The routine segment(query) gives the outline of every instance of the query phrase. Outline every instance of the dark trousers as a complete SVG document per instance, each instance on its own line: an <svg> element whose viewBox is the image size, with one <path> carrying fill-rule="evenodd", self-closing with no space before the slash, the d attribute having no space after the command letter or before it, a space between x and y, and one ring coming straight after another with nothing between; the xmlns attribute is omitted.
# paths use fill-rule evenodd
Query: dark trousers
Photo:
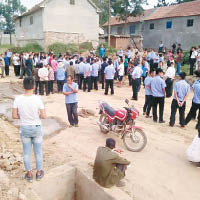
<svg viewBox="0 0 200 200"><path fill-rule="evenodd" d="M177 100L173 99L171 106L171 110L170 125L173 126L174 126L175 122L175 118L177 110L178 108L179 110L179 122L181 126L184 126L185 124L185 115L186 101L182 107L179 107L178 102L177 104Z"/></svg>
<svg viewBox="0 0 200 200"><path fill-rule="evenodd" d="M53 87L54 80L53 82L53 80L49 80L48 83L48 91L49 95L51 91L52 94L54 92Z"/></svg>
<svg viewBox="0 0 200 200"><path fill-rule="evenodd" d="M146 113L147 116L151 115L150 114L151 109L152 105L152 97L153 99L152 95L146 95L145 98L145 103L143 108L143 112Z"/></svg>
<svg viewBox="0 0 200 200"><path fill-rule="evenodd" d="M132 84L132 75L128 75L129 82L129 86L133 85Z"/></svg>
<svg viewBox="0 0 200 200"><path fill-rule="evenodd" d="M24 78L22 77L25 76L26 72L26 68L22 66L21 67L20 78Z"/></svg>
<svg viewBox="0 0 200 200"><path fill-rule="evenodd" d="M152 103L153 109L153 120L156 121L157 121L158 117L157 116L157 105L159 105L159 121L163 121L163 117L164 107L165 98L163 97L153 97Z"/></svg>
<svg viewBox="0 0 200 200"><path fill-rule="evenodd" d="M84 78L84 75L83 74L79 74L79 88L81 91L83 82Z"/></svg>
<svg viewBox="0 0 200 200"><path fill-rule="evenodd" d="M132 78L132 83L133 97L131 97L135 100L138 100L138 94L140 87L141 80L142 79L138 78L134 80Z"/></svg>
<svg viewBox="0 0 200 200"><path fill-rule="evenodd" d="M91 86L92 90L94 85L94 89L97 90L98 90L98 77L92 77L92 82Z"/></svg>
<svg viewBox="0 0 200 200"><path fill-rule="evenodd" d="M168 98L172 96L173 88L173 83L172 79L168 78L167 78L165 82L166 82L166 97Z"/></svg>
<svg viewBox="0 0 200 200"><path fill-rule="evenodd" d="M20 76L20 65L14 65L14 70L15 76Z"/></svg>
<svg viewBox="0 0 200 200"><path fill-rule="evenodd" d="M106 81L105 94L106 95L108 95L109 86L111 89L111 95L115 94L114 93L114 80L112 79L107 79Z"/></svg>
<svg viewBox="0 0 200 200"><path fill-rule="evenodd" d="M70 124L70 125L74 125L78 124L78 111L77 113L78 104L76 103L69 103L71 104L66 104L66 107L68 116L68 120Z"/></svg>
<svg viewBox="0 0 200 200"><path fill-rule="evenodd" d="M88 78L84 78L83 87L83 91L86 91L87 88L88 90L89 93L91 89L91 77L86 77ZM87 86L88 86L89 87L87 87Z"/></svg>
<svg viewBox="0 0 200 200"><path fill-rule="evenodd" d="M104 80L105 82L104 77L104 72L101 72L101 79L102 89L104 89Z"/></svg>
<svg viewBox="0 0 200 200"><path fill-rule="evenodd" d="M199 110L198 120L198 124L196 125L200 126L200 104L195 104L197 103L192 102L192 106L185 120L185 125L187 125L196 114L197 110Z"/></svg>
<svg viewBox="0 0 200 200"><path fill-rule="evenodd" d="M40 81L39 84L40 82L39 91L40 95L44 95L44 86L45 88L46 95L48 95L48 81Z"/></svg>
<svg viewBox="0 0 200 200"><path fill-rule="evenodd" d="M193 75L194 69L194 65L196 61L196 59L194 58L192 59L190 59L190 75Z"/></svg>
<svg viewBox="0 0 200 200"><path fill-rule="evenodd" d="M37 96L38 92L38 87L39 89L39 93L41 96L40 91L41 93L40 86L40 81L35 81L35 93Z"/></svg>
<svg viewBox="0 0 200 200"><path fill-rule="evenodd" d="M58 92L62 92L63 90L64 80L57 80L57 86Z"/></svg>
<svg viewBox="0 0 200 200"><path fill-rule="evenodd" d="M28 67L27 66L26 71L27 76L32 76L32 68Z"/></svg>
<svg viewBox="0 0 200 200"><path fill-rule="evenodd" d="M6 76L9 76L9 65L5 65L5 72Z"/></svg>

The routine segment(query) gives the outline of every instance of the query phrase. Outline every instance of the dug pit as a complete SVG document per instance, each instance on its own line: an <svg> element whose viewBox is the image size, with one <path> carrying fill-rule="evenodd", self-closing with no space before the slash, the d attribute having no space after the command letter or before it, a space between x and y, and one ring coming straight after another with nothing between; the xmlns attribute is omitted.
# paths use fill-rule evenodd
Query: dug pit
<svg viewBox="0 0 200 200"><path fill-rule="evenodd" d="M109 189L105 189L101 187L92 179L91 175L89 175L80 168L75 167L68 164L54 169L49 173L45 177L41 182L37 182L33 183L31 191L27 199L32 200L120 200L129 200L132 198L117 188L113 189L115 190Z"/></svg>

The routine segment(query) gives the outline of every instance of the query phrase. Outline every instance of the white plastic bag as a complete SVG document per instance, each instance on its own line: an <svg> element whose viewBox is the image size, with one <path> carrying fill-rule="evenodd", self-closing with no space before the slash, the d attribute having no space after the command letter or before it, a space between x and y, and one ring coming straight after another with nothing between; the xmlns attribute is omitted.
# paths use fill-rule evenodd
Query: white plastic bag
<svg viewBox="0 0 200 200"><path fill-rule="evenodd" d="M195 137L192 143L189 147L186 152L187 159L192 162L200 162L200 138L198 136L199 135L195 136Z"/></svg>

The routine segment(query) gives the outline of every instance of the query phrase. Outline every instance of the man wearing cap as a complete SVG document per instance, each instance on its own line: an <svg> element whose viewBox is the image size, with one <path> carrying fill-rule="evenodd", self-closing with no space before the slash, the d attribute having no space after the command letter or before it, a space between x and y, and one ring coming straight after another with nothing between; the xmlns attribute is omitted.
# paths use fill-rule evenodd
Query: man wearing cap
<svg viewBox="0 0 200 200"><path fill-rule="evenodd" d="M130 162L124 158L120 157L118 153L122 153L118 150L114 150L115 148L116 143L114 139L110 138L106 140L106 147L99 147L97 151L95 162L94 164L93 177L97 183L104 187L109 188L119 183L121 179L125 178L125 169L126 171L128 165L130 165Z"/></svg>
<svg viewBox="0 0 200 200"><path fill-rule="evenodd" d="M152 103L153 107L153 121L156 122L157 122L158 119L157 114L157 107L159 104L159 123L165 123L165 121L163 119L164 106L165 100L165 92L166 84L162 77L163 75L163 70L159 68L156 72L156 76L152 79L149 85L150 88L152 92L153 99Z"/></svg>

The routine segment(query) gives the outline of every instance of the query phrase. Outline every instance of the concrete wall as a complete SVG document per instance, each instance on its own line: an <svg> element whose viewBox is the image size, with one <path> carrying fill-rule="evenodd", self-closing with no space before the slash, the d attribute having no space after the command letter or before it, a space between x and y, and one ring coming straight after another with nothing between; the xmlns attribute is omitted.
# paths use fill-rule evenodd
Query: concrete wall
<svg viewBox="0 0 200 200"><path fill-rule="evenodd" d="M21 18L21 28L20 25L20 19L17 19L16 22L16 30L17 45L19 46L23 46L27 43L32 42L36 42L42 46L44 46L44 42L43 23L43 9L41 9L36 12L32 14L33 15L23 16L25 17ZM32 16L33 18L33 24L30 24L30 18Z"/></svg>
<svg viewBox="0 0 200 200"><path fill-rule="evenodd" d="M163 43L166 47L171 49L172 44L175 42L181 43L184 50L190 49L192 47L191 46L195 45L196 46L200 44L200 35L199 37L200 29L200 16L195 16L191 17L186 17L167 19L155 20L149 21L145 21L144 24L143 38L144 38L143 42L144 48L155 48L157 49L161 40L163 41ZM189 19L194 19L194 23L193 27L187 27L187 20ZM166 29L166 25L167 21L172 21L172 28L170 29ZM150 31L149 27L151 23L154 23L154 29Z"/></svg>
<svg viewBox="0 0 200 200"><path fill-rule="evenodd" d="M7 34L0 33L0 45L5 45L10 44L10 36L11 35ZM16 45L16 35L12 34L12 44L15 45Z"/></svg>
<svg viewBox="0 0 200 200"><path fill-rule="evenodd" d="M58 37L58 41L64 43L74 42L75 43L87 41L92 41L95 46L98 44L99 30L99 15L94 7L86 0L75 0L75 5L70 5L70 0L50 0L47 4L44 10L44 21L45 43L45 48L49 42L56 41L56 37ZM56 35L51 34L56 32Z"/></svg>

